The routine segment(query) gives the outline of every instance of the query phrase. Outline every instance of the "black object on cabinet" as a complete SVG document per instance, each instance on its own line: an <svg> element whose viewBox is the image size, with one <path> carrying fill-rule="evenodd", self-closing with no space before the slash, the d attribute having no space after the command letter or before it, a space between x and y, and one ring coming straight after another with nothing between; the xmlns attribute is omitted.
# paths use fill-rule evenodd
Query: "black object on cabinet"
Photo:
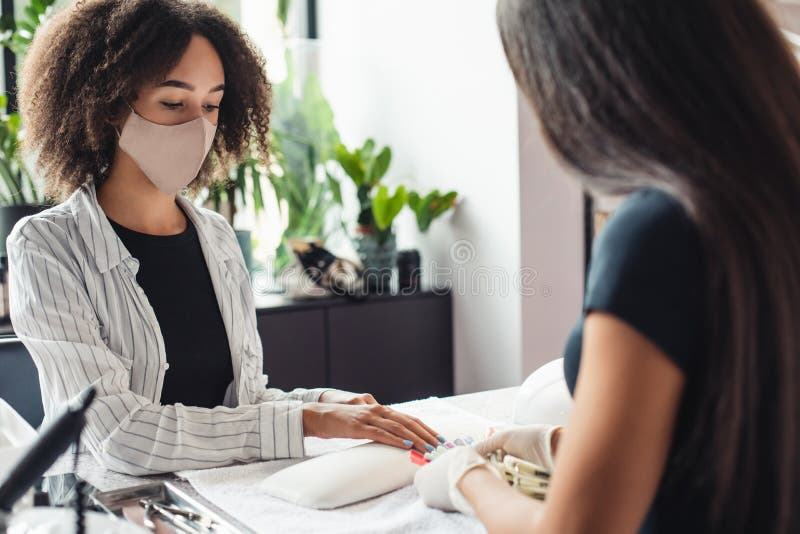
<svg viewBox="0 0 800 534"><path fill-rule="evenodd" d="M357 392L370 392L381 403L400 402L433 395L444 396L453 395L453 360L451 295L435 292L419 292L409 295L390 295L372 296L358 303L340 297L298 301L275 297L257 298L256 307L259 331L264 351L264 372L270 376L268 386L287 390L297 387L317 387L326 386Z"/></svg>

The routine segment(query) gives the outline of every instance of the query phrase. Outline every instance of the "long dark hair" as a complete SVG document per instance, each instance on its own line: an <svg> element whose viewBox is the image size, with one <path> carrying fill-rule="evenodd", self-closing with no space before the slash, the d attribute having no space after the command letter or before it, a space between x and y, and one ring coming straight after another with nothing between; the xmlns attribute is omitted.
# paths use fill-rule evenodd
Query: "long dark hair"
<svg viewBox="0 0 800 534"><path fill-rule="evenodd" d="M787 532L797 528L800 386L800 141L800 77L795 59L774 21L757 0L499 0L497 13L502 42L517 82L538 113L546 139L591 191L619 194L650 186L666 191L682 203L699 230L707 256L709 343L699 386L701 402L689 411L693 430L683 450L674 451L676 472L665 473L666 480L695 481L705 473L714 495L708 519L716 532Z"/></svg>

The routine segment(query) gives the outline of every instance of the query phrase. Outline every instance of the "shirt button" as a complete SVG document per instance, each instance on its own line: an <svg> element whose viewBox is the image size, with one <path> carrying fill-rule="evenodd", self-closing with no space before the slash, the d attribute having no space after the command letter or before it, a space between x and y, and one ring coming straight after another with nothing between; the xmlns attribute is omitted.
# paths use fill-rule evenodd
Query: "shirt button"
<svg viewBox="0 0 800 534"><path fill-rule="evenodd" d="M161 364L161 368L166 371L167 370L169 369L169 363L167 362L165 362Z"/></svg>

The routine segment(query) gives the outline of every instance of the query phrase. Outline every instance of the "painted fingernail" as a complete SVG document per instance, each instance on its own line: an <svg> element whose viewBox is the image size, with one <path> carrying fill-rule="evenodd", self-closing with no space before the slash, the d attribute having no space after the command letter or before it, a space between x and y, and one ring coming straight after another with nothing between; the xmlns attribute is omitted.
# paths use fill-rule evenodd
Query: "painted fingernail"
<svg viewBox="0 0 800 534"><path fill-rule="evenodd" d="M453 443L449 442L448 442L444 444L444 448L445 447L449 449L454 447Z"/></svg>
<svg viewBox="0 0 800 534"><path fill-rule="evenodd" d="M436 435L437 439L440 443L444 443L446 442L446 438L445 437L441 435Z"/></svg>
<svg viewBox="0 0 800 534"><path fill-rule="evenodd" d="M467 444L470 445L474 443L474 439L470 436L466 436L466 438L465 439Z"/></svg>
<svg viewBox="0 0 800 534"><path fill-rule="evenodd" d="M425 447L429 452L433 452L435 450L434 447L427 443L425 443Z"/></svg>
<svg viewBox="0 0 800 534"><path fill-rule="evenodd" d="M403 443L406 447L410 447L414 444L413 443L411 440L405 439L404 438Z"/></svg>
<svg viewBox="0 0 800 534"><path fill-rule="evenodd" d="M454 441L455 445L462 446L466 445L465 444L465 442L461 439L459 438Z"/></svg>

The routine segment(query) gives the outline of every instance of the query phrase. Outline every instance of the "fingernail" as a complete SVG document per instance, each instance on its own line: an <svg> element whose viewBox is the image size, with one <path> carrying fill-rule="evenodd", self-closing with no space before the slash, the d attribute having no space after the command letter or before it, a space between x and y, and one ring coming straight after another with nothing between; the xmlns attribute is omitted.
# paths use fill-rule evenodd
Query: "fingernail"
<svg viewBox="0 0 800 534"><path fill-rule="evenodd" d="M434 447L427 443L425 443L425 447L429 452L433 452L435 450Z"/></svg>
<svg viewBox="0 0 800 534"><path fill-rule="evenodd" d="M446 438L441 435L436 435L437 439L440 443L444 443L446 442Z"/></svg>
<svg viewBox="0 0 800 534"><path fill-rule="evenodd" d="M406 447L410 447L414 444L413 443L411 440L405 439L404 438L403 443Z"/></svg>
<svg viewBox="0 0 800 534"><path fill-rule="evenodd" d="M460 446L464 446L465 444L465 442L461 439L459 438L454 441L455 445Z"/></svg>
<svg viewBox="0 0 800 534"><path fill-rule="evenodd" d="M449 449L454 447L453 443L449 442L448 442L444 444L445 447Z"/></svg>

